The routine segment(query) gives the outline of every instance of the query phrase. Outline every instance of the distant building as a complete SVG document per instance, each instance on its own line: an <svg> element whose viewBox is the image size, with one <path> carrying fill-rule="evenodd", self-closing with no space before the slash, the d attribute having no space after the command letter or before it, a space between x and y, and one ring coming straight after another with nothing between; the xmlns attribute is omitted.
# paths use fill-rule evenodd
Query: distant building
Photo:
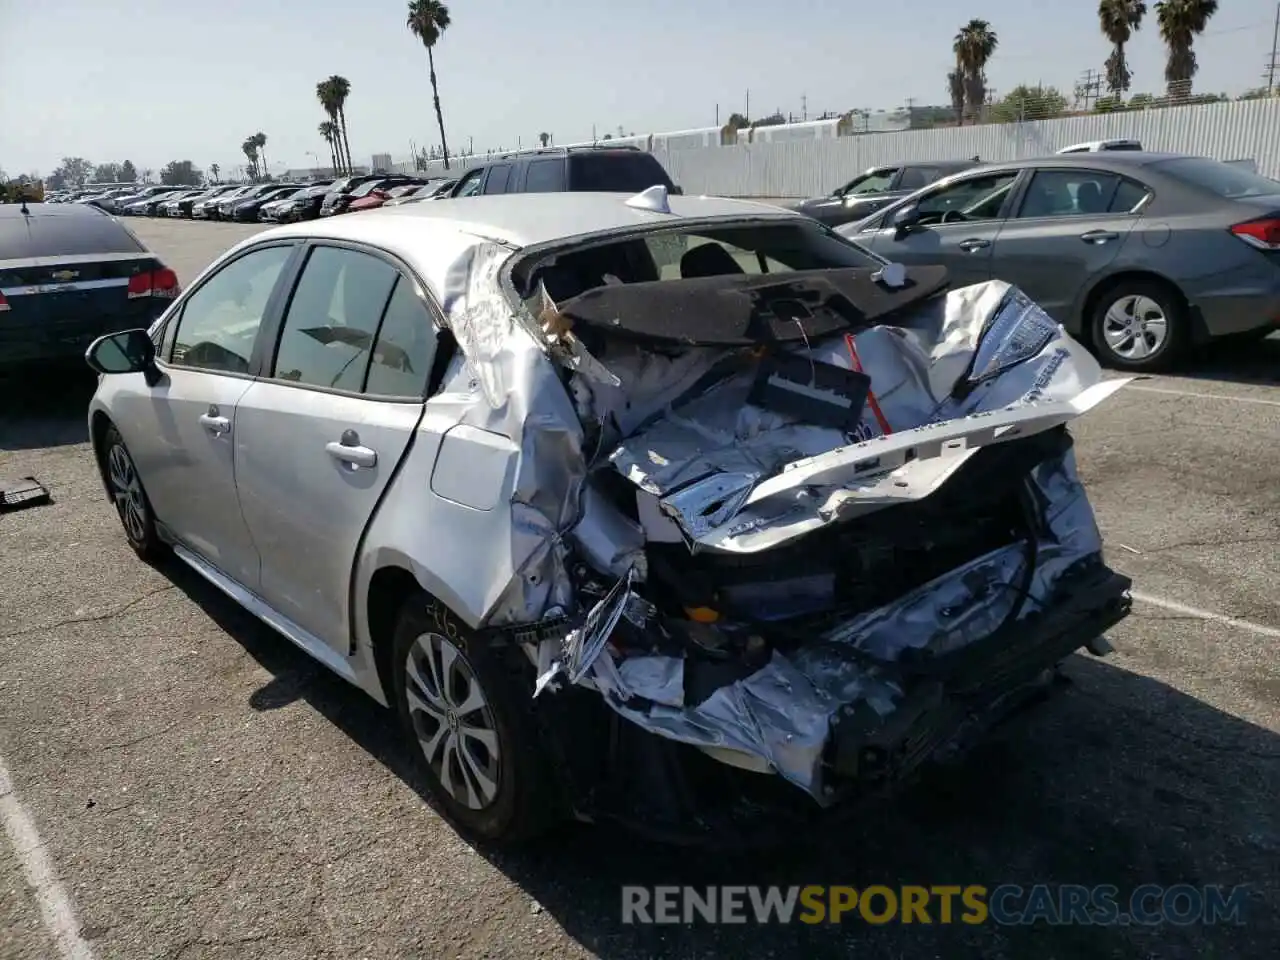
<svg viewBox="0 0 1280 960"><path fill-rule="evenodd" d="M372 156L371 170L374 172L391 172L393 165L391 153L379 153Z"/></svg>

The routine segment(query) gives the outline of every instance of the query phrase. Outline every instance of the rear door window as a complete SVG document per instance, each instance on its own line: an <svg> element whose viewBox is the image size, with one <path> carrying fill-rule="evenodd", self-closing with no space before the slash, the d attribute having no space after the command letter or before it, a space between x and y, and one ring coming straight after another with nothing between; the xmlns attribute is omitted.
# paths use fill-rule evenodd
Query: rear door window
<svg viewBox="0 0 1280 960"><path fill-rule="evenodd" d="M277 379L325 388L358 392L363 385L379 323L399 273L384 259L359 251L320 245L311 251L286 313L271 376Z"/></svg>
<svg viewBox="0 0 1280 960"><path fill-rule="evenodd" d="M392 397L421 397L426 390L437 347L437 332L431 313L415 284L404 275L399 275L380 325L364 389L365 394Z"/></svg>
<svg viewBox="0 0 1280 960"><path fill-rule="evenodd" d="M1017 218L1030 218L1076 216L1097 216L1107 212L1120 179L1113 174L1087 169L1042 170L1035 173L1027 189L1017 214Z"/></svg>
<svg viewBox="0 0 1280 960"><path fill-rule="evenodd" d="M673 185L659 162L649 154L638 151L571 154L569 158L570 189L576 192L615 192L638 193L659 184L670 189Z"/></svg>
<svg viewBox="0 0 1280 960"><path fill-rule="evenodd" d="M566 189L565 180L565 164L561 157L535 160L529 163L527 170L524 191L528 193L547 192L562 192Z"/></svg>

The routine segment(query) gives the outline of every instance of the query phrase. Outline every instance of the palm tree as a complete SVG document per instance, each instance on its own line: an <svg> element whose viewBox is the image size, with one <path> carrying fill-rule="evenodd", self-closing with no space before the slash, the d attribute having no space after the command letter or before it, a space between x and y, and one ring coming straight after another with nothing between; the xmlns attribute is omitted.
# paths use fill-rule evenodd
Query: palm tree
<svg viewBox="0 0 1280 960"><path fill-rule="evenodd" d="M217 162L209 164L209 169L214 181L217 182L221 168Z"/></svg>
<svg viewBox="0 0 1280 960"><path fill-rule="evenodd" d="M267 169L267 163L265 153L265 146L267 142L267 136L260 131L251 138L254 142L256 151L260 158L260 169L263 176L269 176Z"/></svg>
<svg viewBox="0 0 1280 960"><path fill-rule="evenodd" d="M948 73L947 78L951 106L955 113L957 125L963 125L965 100L964 76L957 56L957 64L955 70Z"/></svg>
<svg viewBox="0 0 1280 960"><path fill-rule="evenodd" d="M1141 0L1099 0L1098 15L1102 32L1113 45L1113 49L1105 64L1108 87L1112 95L1117 98L1129 90L1132 74L1128 67L1124 47L1138 29L1147 11L1147 4Z"/></svg>
<svg viewBox="0 0 1280 960"><path fill-rule="evenodd" d="M957 65L962 75L967 112L976 120L986 99L986 82L985 67L998 45L998 38L986 20L973 19L960 28L953 42L953 49L957 57Z"/></svg>
<svg viewBox="0 0 1280 960"><path fill-rule="evenodd" d="M242 151L250 163L248 168L249 172L249 176L253 179L257 179L258 175L258 161L257 146L253 136L245 139L242 145Z"/></svg>
<svg viewBox="0 0 1280 960"><path fill-rule="evenodd" d="M538 136L540 143L543 148L546 148L550 139L550 134L546 132L541 132Z"/></svg>
<svg viewBox="0 0 1280 960"><path fill-rule="evenodd" d="M1155 5L1160 34L1167 48L1165 75L1169 97L1184 98L1191 93L1191 81L1199 68L1193 48L1194 39L1205 30L1209 20L1218 10L1217 0L1159 0Z"/></svg>
<svg viewBox="0 0 1280 960"><path fill-rule="evenodd" d="M345 113L345 103L349 96L351 88L350 82L345 78L339 75L332 75L327 82L333 91L335 107L349 174L354 171L347 131Z"/></svg>
<svg viewBox="0 0 1280 960"><path fill-rule="evenodd" d="M331 77L318 83L316 87L316 95L329 119L333 134L331 144L335 149L336 162L335 173L342 174L348 165L344 160L338 120L338 92Z"/></svg>
<svg viewBox="0 0 1280 960"><path fill-rule="evenodd" d="M338 133L336 124L331 121L325 121L318 125L318 132L327 143L330 149L332 169L337 176L339 173L339 161L337 151L337 139Z"/></svg>
<svg viewBox="0 0 1280 960"><path fill-rule="evenodd" d="M451 23L448 7L438 0L409 0L406 27L426 46L429 62L429 75L433 93L434 107L440 134L444 169L449 170L449 157L438 89L437 77L434 67L433 49Z"/></svg>

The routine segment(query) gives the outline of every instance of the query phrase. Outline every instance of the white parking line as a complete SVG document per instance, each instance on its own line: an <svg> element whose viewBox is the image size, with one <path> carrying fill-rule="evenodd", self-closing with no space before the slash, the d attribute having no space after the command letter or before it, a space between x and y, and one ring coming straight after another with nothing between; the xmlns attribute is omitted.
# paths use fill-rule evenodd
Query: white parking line
<svg viewBox="0 0 1280 960"><path fill-rule="evenodd" d="M1247 620L1213 612L1132 590L1130 595L1138 602L1158 607L1185 616L1219 623L1270 638L1280 639L1280 629L1257 623Z"/></svg>
<svg viewBox="0 0 1280 960"><path fill-rule="evenodd" d="M1152 387L1130 384L1125 388L1125 392L1132 391L1200 399L1236 402L1276 407L1280 407L1280 400L1276 400L1192 391Z"/></svg>
<svg viewBox="0 0 1280 960"><path fill-rule="evenodd" d="M57 876L34 822L19 799L4 761L0 757L0 818L27 880L36 896L44 925L56 944L60 956L66 960L93 960L94 955L90 946L81 936L73 905Z"/></svg>

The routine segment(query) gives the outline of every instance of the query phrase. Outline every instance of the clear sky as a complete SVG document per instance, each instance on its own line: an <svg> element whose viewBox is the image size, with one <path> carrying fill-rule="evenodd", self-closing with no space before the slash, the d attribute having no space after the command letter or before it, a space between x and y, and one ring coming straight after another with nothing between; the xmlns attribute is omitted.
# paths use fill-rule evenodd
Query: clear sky
<svg viewBox="0 0 1280 960"><path fill-rule="evenodd" d="M528 145L544 130L565 144L622 127L638 133L710 126L750 101L752 115L801 111L804 96L810 117L825 111L946 103L951 38L960 24L973 16L990 20L1001 42L987 72L996 91L1039 81L1068 90L1085 69L1100 69L1109 51L1097 25L1096 3L1011 0L917 0L883 3L824 0L652 0L625 4L598 0L461 0L449 4L454 20L435 53L450 149L473 140L477 149ZM314 96L315 82L335 72L349 78L348 126L355 162L365 164L376 151L407 157L411 140L424 147L437 143L425 50L405 29L406 0L115 0L0 0L0 166L10 173L51 170L67 154L157 169L172 159L190 159L200 168L244 164L238 144L257 130L266 133L269 168L312 166L309 150L328 158L316 125L325 119ZM1271 48L1275 0L1226 0L1196 47L1201 67L1195 83L1198 91L1237 93L1258 84ZM1151 2L1147 20L1130 49L1135 93L1162 89L1163 55Z"/></svg>

